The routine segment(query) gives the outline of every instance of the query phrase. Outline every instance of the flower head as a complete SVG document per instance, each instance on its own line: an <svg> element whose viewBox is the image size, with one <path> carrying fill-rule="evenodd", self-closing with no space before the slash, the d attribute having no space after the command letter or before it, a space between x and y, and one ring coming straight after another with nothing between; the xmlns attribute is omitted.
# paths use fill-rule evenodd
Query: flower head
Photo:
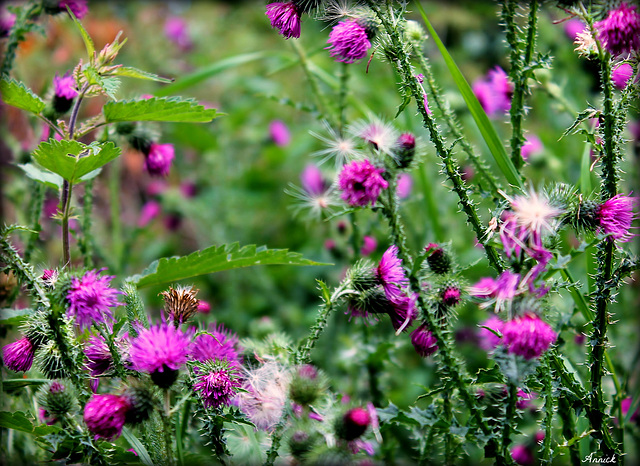
<svg viewBox="0 0 640 466"><path fill-rule="evenodd" d="M111 394L103 394L99 395L94 395L89 402L85 405L84 414L84 420L90 432L94 434L96 438L103 438L109 440L119 437L125 422L127 412L130 408L130 404L125 397Z"/></svg>
<svg viewBox="0 0 640 466"><path fill-rule="evenodd" d="M633 68L630 64L626 63L622 63L613 69L612 74L612 80L615 86L619 89L624 89L633 75Z"/></svg>
<svg viewBox="0 0 640 466"><path fill-rule="evenodd" d="M535 314L529 313L521 317L517 317L505 323L502 331L503 337L503 343L508 352L520 355L527 359L537 358L549 348L551 344L555 342L557 337L551 326L543 321Z"/></svg>
<svg viewBox="0 0 640 466"><path fill-rule="evenodd" d="M504 321L496 316L492 316L479 325L486 328L480 328L478 336L479 336L479 346L486 351L491 351L497 347L501 342L501 338L493 332L491 330L502 333L505 323Z"/></svg>
<svg viewBox="0 0 640 466"><path fill-rule="evenodd" d="M609 11L607 18L603 20L596 22L594 26L598 34L598 38L606 49L614 56L616 56L634 51L640 50L640 16L635 5L630 6L623 2L618 8Z"/></svg>
<svg viewBox="0 0 640 466"><path fill-rule="evenodd" d="M399 198L402 199L407 198L410 194L413 184L413 180L410 174L406 173L402 173L398 175L396 187L396 192Z"/></svg>
<svg viewBox="0 0 640 466"><path fill-rule="evenodd" d="M623 194L619 194L606 201L597 208L596 217L602 230L614 240L622 242L629 242L635 235L630 233L631 224L638 217L633 211L634 204L638 203L638 198L627 196Z"/></svg>
<svg viewBox="0 0 640 466"><path fill-rule="evenodd" d="M187 360L191 345L191 336L166 323L141 330L137 338L132 341L130 352L130 356L134 369L151 374L152 378L157 385L162 386L168 384L167 387L172 384L177 376L177 372Z"/></svg>
<svg viewBox="0 0 640 466"><path fill-rule="evenodd" d="M437 341L431 332L425 324L422 324L411 333L411 341L417 353L421 356L426 358L432 355L438 350Z"/></svg>
<svg viewBox="0 0 640 466"><path fill-rule="evenodd" d="M506 72L498 66L488 72L485 78L477 80L473 83L472 89L486 113L491 117L508 112L511 106L511 99L513 92L513 85L508 79Z"/></svg>
<svg viewBox="0 0 640 466"><path fill-rule="evenodd" d="M535 462L535 458L533 453L530 448L526 445L518 445L511 449L511 455L514 461L518 464L524 466L532 466Z"/></svg>
<svg viewBox="0 0 640 466"><path fill-rule="evenodd" d="M58 279L59 273L56 269L44 269L41 278L42 280L47 287L53 287Z"/></svg>
<svg viewBox="0 0 640 466"><path fill-rule="evenodd" d="M7 9L3 8L0 11L0 39L8 36L16 20L16 14L9 12Z"/></svg>
<svg viewBox="0 0 640 466"><path fill-rule="evenodd" d="M223 363L218 363L204 368L200 367L198 371L197 381L194 385L194 390L198 392L203 401L205 407L210 407L217 408L224 405L228 405L237 392L237 389L241 387L241 383L236 374L234 369Z"/></svg>
<svg viewBox="0 0 640 466"><path fill-rule="evenodd" d="M564 31L568 38L574 41L577 37L578 33L585 31L586 26L580 19L576 18L572 18L564 23Z"/></svg>
<svg viewBox="0 0 640 466"><path fill-rule="evenodd" d="M335 25L329 35L328 41L330 52L330 56L343 63L354 63L366 57L368 49L372 46L370 40L366 27L362 26L357 20L344 20Z"/></svg>
<svg viewBox="0 0 640 466"><path fill-rule="evenodd" d="M266 6L266 13L271 23L271 27L278 29L280 34L286 39L293 37L298 38L300 37L301 29L301 13L295 3L290 1L291 2L277 2L271 3Z"/></svg>
<svg viewBox="0 0 640 466"><path fill-rule="evenodd" d="M108 320L113 319L112 311L108 308L121 305L117 300L117 296L122 293L109 286L113 276L97 276L104 269L88 271L82 278L73 277L71 287L67 295L67 299L70 305L67 311L68 317L75 317L76 323L82 329L90 327L95 322L105 323Z"/></svg>
<svg viewBox="0 0 640 466"><path fill-rule="evenodd" d="M391 323L396 331L396 335L400 334L403 331L411 326L417 317L418 313L416 305L417 298L417 294L412 294L408 296L404 294L399 294L390 299L391 306L387 312L391 319Z"/></svg>
<svg viewBox="0 0 640 466"><path fill-rule="evenodd" d="M485 308L495 302L496 309L501 309L513 299L517 292L520 281L520 275L505 270L496 280L488 277L483 278L474 285L469 288L469 294L479 298L488 299L488 301L481 304L480 307Z"/></svg>
<svg viewBox="0 0 640 466"><path fill-rule="evenodd" d="M169 290L160 293L164 300L164 309L171 320L183 323L187 321L191 317L198 312L198 306L199 300L195 297L199 290L195 289L193 286L189 287L178 286L177 288L169 287Z"/></svg>
<svg viewBox="0 0 640 466"><path fill-rule="evenodd" d="M56 75L53 80L54 88L54 92L57 97L61 97L70 100L74 99L78 93L76 89L76 83L74 78L70 74L66 74L62 76Z"/></svg>
<svg viewBox="0 0 640 466"><path fill-rule="evenodd" d="M209 325L208 330L209 334L202 334L197 336L192 346L190 356L195 360L201 362L220 360L226 360L231 367L239 368L241 363L239 352L237 335L227 329L221 324L216 325L215 323Z"/></svg>
<svg viewBox="0 0 640 466"><path fill-rule="evenodd" d="M544 232L552 233L555 229L554 224L554 219L558 217L563 211L563 210L552 205L544 194L538 194L532 189L527 197L519 195L512 198L507 197L510 203L513 215L513 219L520 230L519 235L528 238L530 245L540 245L541 237Z"/></svg>
<svg viewBox="0 0 640 466"><path fill-rule="evenodd" d="M140 214L138 221L138 227L143 228L148 224L161 213L161 204L154 200L150 200L143 205Z"/></svg>
<svg viewBox="0 0 640 466"><path fill-rule="evenodd" d="M366 234L363 238L363 244L361 248L360 252L362 256L367 256L373 253L377 249L378 241L373 237Z"/></svg>
<svg viewBox="0 0 640 466"><path fill-rule="evenodd" d="M335 427L337 436L347 441L351 441L356 439L364 434L371 422L371 416L368 409L357 407L347 411L337 422Z"/></svg>
<svg viewBox="0 0 640 466"><path fill-rule="evenodd" d="M113 359L110 351L103 337L99 335L92 335L84 346L84 351L88 361L87 366L90 370L91 376L99 376L104 374L110 370L113 363Z"/></svg>
<svg viewBox="0 0 640 466"><path fill-rule="evenodd" d="M2 352L4 365L9 369L18 372L24 372L29 370L32 366L35 350L33 344L26 336L20 339L3 347Z"/></svg>
<svg viewBox="0 0 640 466"><path fill-rule="evenodd" d="M342 191L342 199L352 206L366 206L370 204L374 206L382 190L388 188L388 182L381 175L385 169L377 168L367 160L362 161L354 161L344 166L339 176L338 182L339 186Z"/></svg>
<svg viewBox="0 0 640 466"><path fill-rule="evenodd" d="M389 123L381 120L374 116L370 116L368 120L359 120L349 127L349 131L354 135L370 145L375 151L392 156L397 157L399 151L408 150L411 144L406 135L403 144L400 140L402 136L399 137L396 128ZM414 139L413 149L415 152L415 141Z"/></svg>
<svg viewBox="0 0 640 466"><path fill-rule="evenodd" d="M145 163L145 168L151 175L160 176L168 176L175 154L173 145L169 143L163 144L151 143L148 154L146 154Z"/></svg>
<svg viewBox="0 0 640 466"><path fill-rule="evenodd" d="M269 125L269 133L272 140L277 146L284 147L290 143L291 139L291 135L288 128L284 122L280 120L273 120Z"/></svg>
<svg viewBox="0 0 640 466"><path fill-rule="evenodd" d="M320 170L315 164L308 164L300 175L300 180L301 180L303 189L311 196L320 196L324 194L328 187Z"/></svg>
<svg viewBox="0 0 640 466"><path fill-rule="evenodd" d="M319 163L320 165L329 159L334 158L335 166L337 170L347 163L353 160L360 159L363 155L358 148L355 139L338 133L327 121L322 121L328 135L326 136L310 131L310 134L325 144L326 148L312 153L311 155L323 157Z"/></svg>
<svg viewBox="0 0 640 466"><path fill-rule="evenodd" d="M187 51L193 47L193 42L189 34L188 25L184 18L172 16L165 21L164 30L165 36L177 46L181 51Z"/></svg>
<svg viewBox="0 0 640 466"><path fill-rule="evenodd" d="M442 301L444 305L449 307L456 306L460 302L461 298L461 290L456 286L449 286L443 291L442 296Z"/></svg>
<svg viewBox="0 0 640 466"><path fill-rule="evenodd" d="M521 155L524 160L527 161L531 155L542 151L544 147L539 137L534 134L531 134L525 138L527 139L521 148Z"/></svg>
<svg viewBox="0 0 640 466"><path fill-rule="evenodd" d="M378 280L382 286L388 299L392 299L401 295L401 288L407 286L409 282L402 265L401 259L397 257L398 251L397 245L391 245L383 254L381 259L376 269L376 275Z"/></svg>

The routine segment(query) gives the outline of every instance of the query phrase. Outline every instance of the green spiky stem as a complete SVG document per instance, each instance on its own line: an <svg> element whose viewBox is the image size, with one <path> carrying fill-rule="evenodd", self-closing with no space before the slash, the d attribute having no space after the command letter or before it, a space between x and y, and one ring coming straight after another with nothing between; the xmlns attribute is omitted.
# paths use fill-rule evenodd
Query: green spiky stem
<svg viewBox="0 0 640 466"><path fill-rule="evenodd" d="M30 262L33 251L39 236L39 232L41 231L40 218L42 211L44 200L45 186L38 182L34 181L30 183L31 187L31 196L28 209L29 223L30 229L37 233L29 236L23 255L25 262Z"/></svg>
<svg viewBox="0 0 640 466"><path fill-rule="evenodd" d="M507 457L510 455L509 446L511 442L510 438L512 429L512 423L514 422L516 411L517 393L518 389L516 385L513 381L509 381L508 388L509 386L508 396L505 413L505 416L503 424L501 444L503 456Z"/></svg>
<svg viewBox="0 0 640 466"><path fill-rule="evenodd" d="M9 34L4 50L4 57L0 71L0 76L8 76L13 68L13 63L15 59L17 50L20 42L25 40L24 33L21 29L23 27L30 21L34 20L42 13L42 2L34 2L31 6L28 5L20 9L17 15L16 20Z"/></svg>
<svg viewBox="0 0 640 466"><path fill-rule="evenodd" d="M558 413L562 422L562 435L567 442L576 437L576 433L575 418L573 414L571 405L565 396L560 396L558 399ZM570 461L572 466L579 466L582 464L578 442L575 442L569 446Z"/></svg>
<svg viewBox="0 0 640 466"><path fill-rule="evenodd" d="M164 464L167 466L171 466L175 465L175 459L173 449L173 427L171 413L171 397L170 388L163 389L164 394L163 403L163 411L161 415L163 428L164 439L166 451L166 455Z"/></svg>
<svg viewBox="0 0 640 466"><path fill-rule="evenodd" d="M91 232L92 221L93 191L94 180L93 178L85 182L85 190L83 198L82 231L82 235L78 243L79 248L83 256L84 266L85 268L89 268L93 267L93 253L92 249L93 239Z"/></svg>
<svg viewBox="0 0 640 466"><path fill-rule="evenodd" d="M553 381L551 375L551 369L548 352L543 355L540 373L541 371L541 380L543 384L544 406L544 414L543 425L545 429L545 435L542 446L541 463L544 464L550 465L552 460L552 455L551 446L553 422L555 403L555 399L553 395Z"/></svg>

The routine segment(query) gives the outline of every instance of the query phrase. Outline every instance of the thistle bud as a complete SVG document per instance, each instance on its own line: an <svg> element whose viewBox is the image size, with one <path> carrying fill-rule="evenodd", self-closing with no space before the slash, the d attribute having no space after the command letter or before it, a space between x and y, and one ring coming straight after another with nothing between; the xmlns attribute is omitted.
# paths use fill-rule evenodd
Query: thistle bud
<svg viewBox="0 0 640 466"><path fill-rule="evenodd" d="M336 435L343 440L350 441L354 440L363 435L371 422L371 417L368 410L361 407L357 407L346 412L336 423L335 427Z"/></svg>
<svg viewBox="0 0 640 466"><path fill-rule="evenodd" d="M151 387L143 384L136 380L131 386L126 389L122 395L122 397L126 400L130 407L126 414L126 423L135 425L148 419L154 409L155 403L154 395Z"/></svg>
<svg viewBox="0 0 640 466"><path fill-rule="evenodd" d="M369 259L361 259L352 266L347 273L346 278L351 284L353 288L359 291L366 291L377 285L377 280L374 265Z"/></svg>
<svg viewBox="0 0 640 466"><path fill-rule="evenodd" d="M299 430L293 433L289 438L288 442L289 446L292 456L298 460L298 461L302 461L304 455L310 452L314 446L319 436L313 434L311 435L304 431Z"/></svg>
<svg viewBox="0 0 640 466"><path fill-rule="evenodd" d="M164 308L168 314L170 319L178 323L184 323L191 317L198 312L199 300L195 297L199 290L197 290L192 286L189 288L183 287L179 287L176 289L170 287L168 291L160 293L163 297L165 303Z"/></svg>
<svg viewBox="0 0 640 466"><path fill-rule="evenodd" d="M296 368L293 374L289 387L290 397L292 401L302 406L307 406L315 402L322 394L326 388L325 378L311 365L303 365Z"/></svg>
<svg viewBox="0 0 640 466"><path fill-rule="evenodd" d="M412 20L408 20L405 24L405 34L407 38L410 42L415 42L420 43L426 40L427 36L426 32L418 22Z"/></svg>
<svg viewBox="0 0 640 466"><path fill-rule="evenodd" d="M402 133L396 142L395 160L399 168L403 169L409 167L414 158L416 145L415 136L411 133Z"/></svg>
<svg viewBox="0 0 640 466"><path fill-rule="evenodd" d="M57 270L55 269L45 269L42 274L41 278L46 287L50 288L54 288L56 283L58 279L59 274Z"/></svg>
<svg viewBox="0 0 640 466"><path fill-rule="evenodd" d="M46 377L51 379L64 378L68 376L67 371L62 360L62 356L58 347L53 341L49 341L45 345L41 347L35 355L34 361L40 370Z"/></svg>
<svg viewBox="0 0 640 466"><path fill-rule="evenodd" d="M137 126L135 122L120 122L115 125L115 129L116 133L123 136L127 136L131 134L135 131Z"/></svg>
<svg viewBox="0 0 640 466"><path fill-rule="evenodd" d="M426 251L430 252L427 258L427 262L431 270L435 273L441 275L448 273L451 269L451 260L449 256L442 247L434 243L431 243L426 246Z"/></svg>
<svg viewBox="0 0 640 466"><path fill-rule="evenodd" d="M140 152L146 155L150 152L151 146L154 140L153 134L143 128L138 126L131 132L127 136L127 140L131 147Z"/></svg>
<svg viewBox="0 0 640 466"><path fill-rule="evenodd" d="M47 413L49 418L59 419L67 415L71 415L78 411L78 406L75 395L72 387L67 386L60 381L56 380L42 386L38 392L37 396L38 402Z"/></svg>
<svg viewBox="0 0 640 466"><path fill-rule="evenodd" d="M447 286L443 291L441 296L443 304L447 307L453 307L457 305L461 300L461 292L459 287L455 286Z"/></svg>

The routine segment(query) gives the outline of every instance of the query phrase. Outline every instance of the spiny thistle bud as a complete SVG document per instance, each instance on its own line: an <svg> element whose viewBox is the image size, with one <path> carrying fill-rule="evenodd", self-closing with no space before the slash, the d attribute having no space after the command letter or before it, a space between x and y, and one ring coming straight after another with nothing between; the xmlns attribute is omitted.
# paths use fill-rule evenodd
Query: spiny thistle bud
<svg viewBox="0 0 640 466"><path fill-rule="evenodd" d="M335 427L336 435L343 440L350 441L354 440L363 435L371 422L371 417L369 412L366 408L358 407L349 410L337 421Z"/></svg>
<svg viewBox="0 0 640 466"><path fill-rule="evenodd" d="M364 28L367 37L370 41L374 39L377 34L379 28L379 24L377 19L371 14L364 13L357 18L357 23Z"/></svg>
<svg viewBox="0 0 640 466"><path fill-rule="evenodd" d="M292 401L302 406L306 406L314 403L322 394L326 388L326 381L322 374L319 373L317 369L310 365L303 365L296 368L292 376L289 388L289 394Z"/></svg>
<svg viewBox="0 0 640 466"><path fill-rule="evenodd" d="M599 203L594 201L586 200L582 200L577 206L574 211L572 211L567 214L569 223L577 230L590 231L594 231L598 225L597 215L599 207Z"/></svg>
<svg viewBox="0 0 640 466"><path fill-rule="evenodd" d="M461 300L461 291L459 287L454 285L452 286L447 286L443 291L441 295L442 302L445 306L450 307L456 306Z"/></svg>
<svg viewBox="0 0 640 466"><path fill-rule="evenodd" d="M395 160L399 168L403 169L409 167L414 158L415 154L416 143L415 136L411 133L404 133L399 136L396 142Z"/></svg>
<svg viewBox="0 0 640 466"><path fill-rule="evenodd" d="M409 20L405 24L405 35L407 39L411 42L416 43L420 43L424 41L428 37L426 33L420 24L417 21Z"/></svg>
<svg viewBox="0 0 640 466"><path fill-rule="evenodd" d="M152 144L155 138L153 134L149 131L139 126L127 135L127 140L131 147L145 155L149 153Z"/></svg>
<svg viewBox="0 0 640 466"><path fill-rule="evenodd" d="M55 380L42 386L38 392L37 397L38 403L45 409L49 416L59 419L67 414L71 415L78 411L78 406L75 394L71 386L67 386L60 381Z"/></svg>
<svg viewBox="0 0 640 466"><path fill-rule="evenodd" d="M184 323L191 317L198 312L198 308L199 300L195 297L199 290L195 289L192 285L190 288L180 286L176 289L170 287L169 290L161 293L165 303L164 308L168 314L170 319L179 323Z"/></svg>
<svg viewBox="0 0 640 466"><path fill-rule="evenodd" d="M29 316L21 327L22 332L29 340L31 342L35 349L37 349L50 339L50 327L48 322L48 318L45 312L39 310Z"/></svg>
<svg viewBox="0 0 640 466"><path fill-rule="evenodd" d="M442 247L434 243L429 243L425 248L426 251L431 253L427 257L427 262L431 270L435 273L441 275L448 273L451 269L451 260L449 256Z"/></svg>
<svg viewBox="0 0 640 466"><path fill-rule="evenodd" d="M317 441L318 436L314 434L309 435L307 432L300 430L293 433L289 438L288 443L292 456L298 460L298 461L302 461L304 455L305 455L311 451Z"/></svg>
<svg viewBox="0 0 640 466"><path fill-rule="evenodd" d="M361 259L354 264L347 272L346 278L354 289L360 291L366 291L376 286L377 282L374 265L369 259Z"/></svg>
<svg viewBox="0 0 640 466"><path fill-rule="evenodd" d="M122 397L126 400L130 407L126 414L126 423L133 424L135 425L148 419L152 412L156 403L153 391L151 387L142 383L134 379L131 386L130 386L123 392Z"/></svg>
<svg viewBox="0 0 640 466"><path fill-rule="evenodd" d="M370 314L382 314L387 313L394 308L387 297L384 291L381 287L375 287L362 292L349 300L348 305L352 317L366 317Z"/></svg>
<svg viewBox="0 0 640 466"><path fill-rule="evenodd" d="M35 363L42 373L48 378L52 379L61 378L65 378L69 376L62 360L62 356L58 347L53 341L50 341L41 347L35 355L34 360Z"/></svg>
<svg viewBox="0 0 640 466"><path fill-rule="evenodd" d="M411 333L411 342L418 354L423 357L428 357L433 354L438 350L437 341L431 332L425 324L422 324Z"/></svg>

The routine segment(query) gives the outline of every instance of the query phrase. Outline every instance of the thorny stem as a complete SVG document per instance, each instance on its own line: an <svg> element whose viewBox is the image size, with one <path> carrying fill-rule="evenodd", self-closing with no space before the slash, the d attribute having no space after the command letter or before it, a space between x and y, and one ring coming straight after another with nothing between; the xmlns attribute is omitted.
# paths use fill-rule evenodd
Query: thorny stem
<svg viewBox="0 0 640 466"><path fill-rule="evenodd" d="M22 8L20 9L15 22L9 34L8 40L4 48L4 58L0 72L0 76L7 76L10 74L19 44L21 41L25 40L23 31L18 32L23 27L27 25L29 21L36 19L42 12L42 2L36 2L29 8Z"/></svg>
<svg viewBox="0 0 640 466"><path fill-rule="evenodd" d="M28 209L29 224L29 228L37 233L29 236L23 255L25 262L30 262L32 253L37 241L39 238L39 233L42 228L40 224L40 217L42 213L45 191L45 186L38 182L33 181L30 183L31 187L31 196Z"/></svg>
<svg viewBox="0 0 640 466"><path fill-rule="evenodd" d="M511 442L510 437L512 429L512 424L515 419L517 396L518 389L516 385L513 381L509 381L509 389L502 434L501 447L502 445L502 454L506 457L510 456L509 447Z"/></svg>
<svg viewBox="0 0 640 466"><path fill-rule="evenodd" d="M404 80L404 84L410 91L417 103L418 111L422 116L425 128L429 130L431 139L435 146L436 152L443 162L448 177L454 185L453 189L458 195L460 204L479 241L484 247L485 252L489 261L499 274L504 270L504 265L496 250L491 245L486 244L487 232L479 218L473 201L469 198L468 191L451 156L450 151L445 148L443 139L434 121L423 106L423 95L414 76L409 59L402 45L398 32L381 11L376 2L372 0L368 0L368 4L380 20L391 40L398 58L394 63Z"/></svg>
<svg viewBox="0 0 640 466"><path fill-rule="evenodd" d="M575 420L570 403L564 395L561 395L558 399L558 413L562 421L562 432L563 436L567 442L576 437L576 431ZM572 466L580 466L582 463L577 441L569 446L570 461Z"/></svg>
<svg viewBox="0 0 640 466"><path fill-rule="evenodd" d="M273 466L276 459L278 455L278 449L279 449L284 431L286 417L286 413L281 420L276 426L272 435L272 442L269 450L267 453L267 457L264 466Z"/></svg>
<svg viewBox="0 0 640 466"><path fill-rule="evenodd" d="M161 416L162 418L164 438L166 453L165 463L167 466L171 466L175 464L173 451L172 438L173 427L171 420L170 397L171 399L170 389L166 388L164 391L164 398L163 411Z"/></svg>
<svg viewBox="0 0 640 466"><path fill-rule="evenodd" d="M553 420L555 403L555 399L553 395L553 387L551 373L551 368L549 358L549 353L544 354L541 369L541 381L543 385L544 399L544 417L543 424L545 428L545 435L542 446L542 455L541 462L544 464L551 464L552 457L551 447Z"/></svg>

